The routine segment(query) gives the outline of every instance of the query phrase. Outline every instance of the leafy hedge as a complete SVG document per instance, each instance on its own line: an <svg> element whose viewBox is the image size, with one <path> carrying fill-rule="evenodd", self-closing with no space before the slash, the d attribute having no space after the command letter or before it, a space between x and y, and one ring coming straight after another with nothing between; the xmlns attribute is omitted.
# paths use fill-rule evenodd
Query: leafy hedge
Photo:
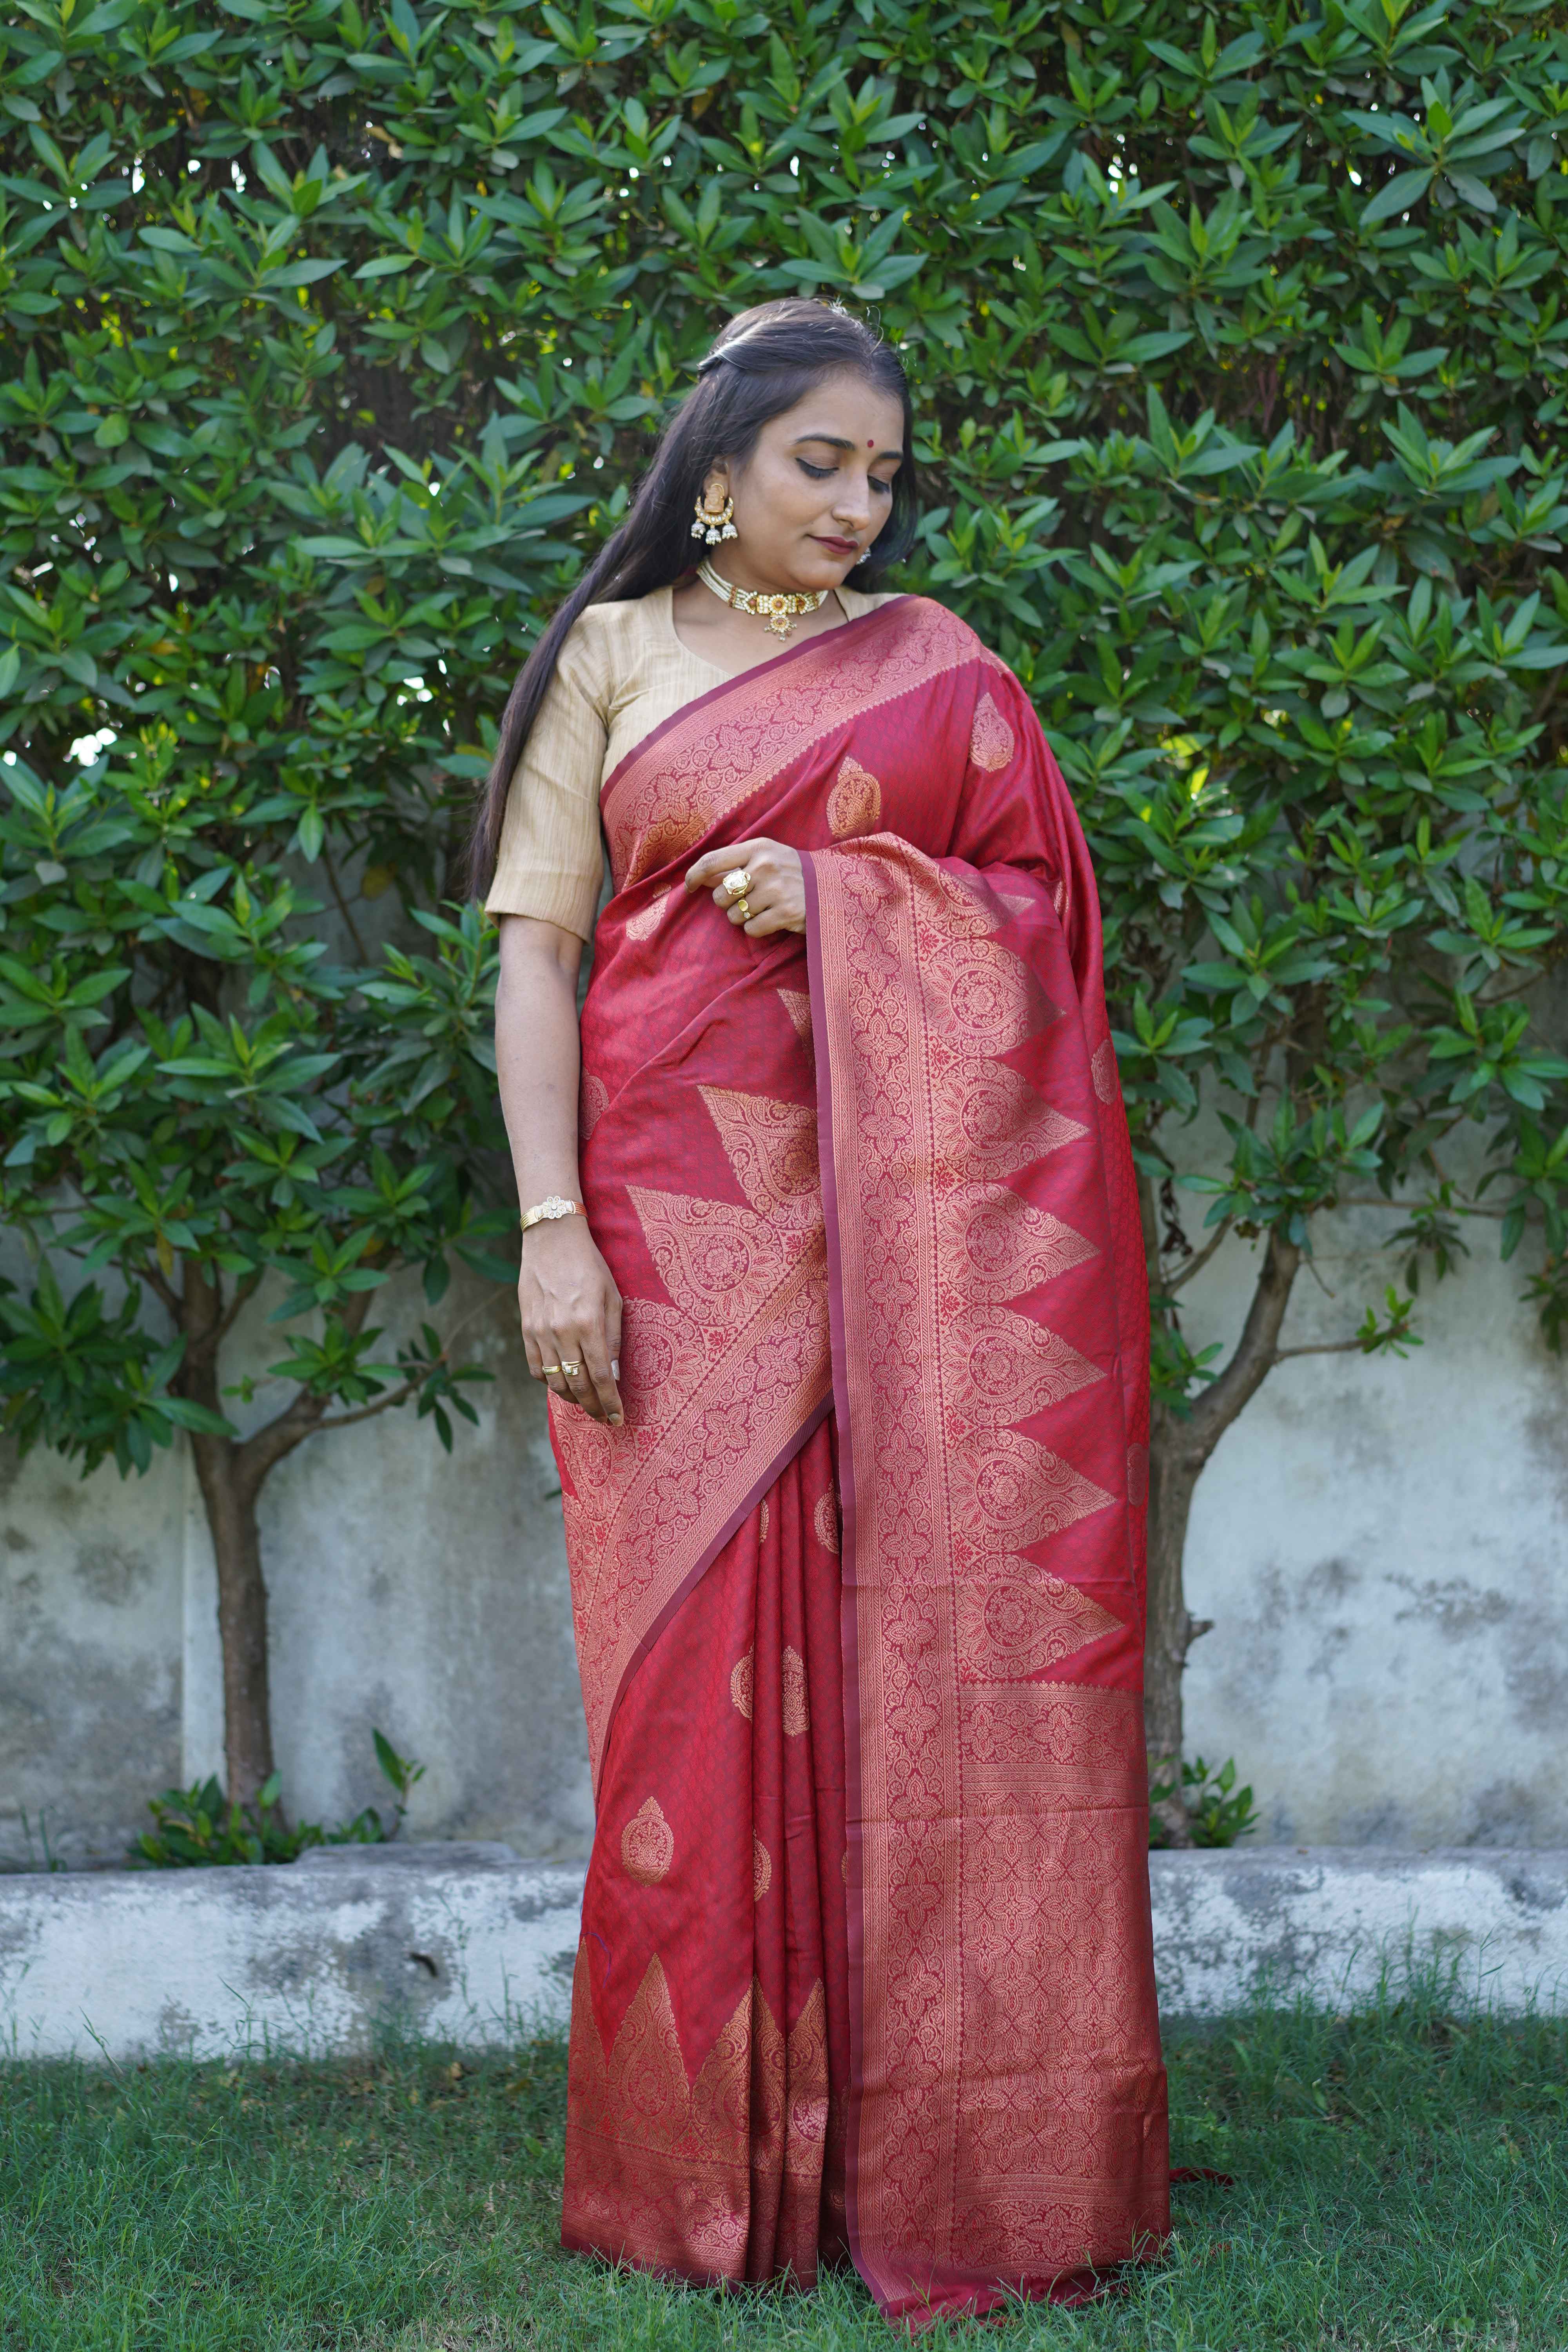
<svg viewBox="0 0 1568 2352"><path fill-rule="evenodd" d="M178 1266L241 1287L279 1265L326 1329L290 1360L318 1402L378 1393L343 1286L416 1259L438 1296L446 1245L478 1232L466 1172L481 1115L485 940L437 912L510 676L539 618L621 507L648 435L725 310L778 291L820 289L876 310L917 377L931 510L910 579L963 610L1027 680L1089 823L1107 898L1124 1065L1151 1185L1151 1255L1163 1282L1194 1261L1164 1177L1184 1164L1183 1122L1218 1088L1235 1120L1215 1217L1268 1235L1289 1270L1319 1206L1398 1183L1415 1198L1410 1238L1446 1264L1468 1194L1447 1139L1470 1124L1507 1247L1540 1226L1529 1274L1554 1335L1567 1309L1563 1063L1537 1026L1538 985L1565 937L1563 725L1568 37L1562 6L1332 0L1191 8L1167 0L595 0L539 9L321 0L5 0L0 14L0 498L5 768L5 1213L43 1234L68 1199L85 1248L178 1306ZM47 1332L32 1342L123 1452L125 1379L102 1382ZM379 891L441 923L431 955L381 970ZM1178 1407L1204 1376L1161 1308L1162 1367ZM142 1351L142 1433L190 1378ZM337 979L321 982L315 900L333 910Z"/></svg>

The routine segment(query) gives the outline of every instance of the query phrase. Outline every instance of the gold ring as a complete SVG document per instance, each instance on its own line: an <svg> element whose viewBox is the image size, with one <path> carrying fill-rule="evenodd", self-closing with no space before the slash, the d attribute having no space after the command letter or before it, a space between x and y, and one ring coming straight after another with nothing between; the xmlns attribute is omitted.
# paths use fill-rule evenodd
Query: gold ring
<svg viewBox="0 0 1568 2352"><path fill-rule="evenodd" d="M541 1366L540 1377L546 1379L552 1375L559 1372L562 1368L559 1364Z"/></svg>
<svg viewBox="0 0 1568 2352"><path fill-rule="evenodd" d="M570 1378L579 1376L584 1369L581 1361L567 1361L563 1360L556 1369L563 1375Z"/></svg>
<svg viewBox="0 0 1568 2352"><path fill-rule="evenodd" d="M751 887L752 878L748 868L737 867L727 872L721 878L722 886L736 901L743 901Z"/></svg>
<svg viewBox="0 0 1568 2352"><path fill-rule="evenodd" d="M751 919L751 911L748 899L744 894L733 902L743 924Z"/></svg>

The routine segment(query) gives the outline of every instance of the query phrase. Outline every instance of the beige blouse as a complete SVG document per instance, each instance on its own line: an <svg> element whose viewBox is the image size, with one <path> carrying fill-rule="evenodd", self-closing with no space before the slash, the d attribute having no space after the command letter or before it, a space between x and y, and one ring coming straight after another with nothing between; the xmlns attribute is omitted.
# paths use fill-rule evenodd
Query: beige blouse
<svg viewBox="0 0 1568 2352"><path fill-rule="evenodd" d="M677 635L672 614L672 590L667 586L637 600L588 606L567 637L510 788L496 873L485 907L490 915L517 914L548 920L587 940L593 932L604 876L599 801L602 785L631 750L684 705L708 693L730 675L691 652ZM848 619L855 619L889 599L841 587L837 593Z"/></svg>

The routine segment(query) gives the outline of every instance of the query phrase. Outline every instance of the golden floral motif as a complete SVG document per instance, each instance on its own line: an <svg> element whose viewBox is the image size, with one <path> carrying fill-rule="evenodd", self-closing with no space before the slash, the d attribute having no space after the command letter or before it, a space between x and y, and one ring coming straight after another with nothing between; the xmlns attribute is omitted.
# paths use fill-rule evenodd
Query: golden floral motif
<svg viewBox="0 0 1568 2352"><path fill-rule="evenodd" d="M839 1520L837 1497L830 1488L819 1497L815 1507L813 1524L817 1539L824 1549L837 1556L840 1549Z"/></svg>
<svg viewBox="0 0 1568 2352"><path fill-rule="evenodd" d="M842 761L836 782L827 797L826 813L829 826L836 838L875 831L881 817L881 792L879 779L849 755Z"/></svg>
<svg viewBox="0 0 1568 2352"><path fill-rule="evenodd" d="M1119 1631L1121 1622L1076 1587L1021 1559L1012 1559L984 1579L965 1579L958 1584L958 1674L963 1683L1005 1682L1033 1677L1106 1633Z"/></svg>
<svg viewBox="0 0 1568 2352"><path fill-rule="evenodd" d="M1107 1373L1039 1321L1005 1307L976 1308L957 1354L954 1401L959 1411L977 1423L997 1424L1019 1420L1107 1378Z"/></svg>
<svg viewBox="0 0 1568 2352"><path fill-rule="evenodd" d="M1002 1426L953 1449L950 1464L958 1525L974 1529L975 1540L984 1545L987 1528L1011 1549L1032 1545L1108 1507L1116 1498L1057 1454L1013 1428Z"/></svg>
<svg viewBox="0 0 1568 2352"><path fill-rule="evenodd" d="M949 1157L971 1160L975 1174L996 1179L1013 1174L1089 1136L1088 1127L1043 1103L1025 1078L1005 1063L973 1061L955 1055L932 1066L932 1106Z"/></svg>
<svg viewBox="0 0 1568 2352"><path fill-rule="evenodd" d="M1032 1205L1005 1185L967 1185L957 1187L937 1209L943 1228L943 1255L949 1264L956 1257L965 1303L1006 1302L1098 1255L1097 1245L1050 1212Z"/></svg>
<svg viewBox="0 0 1568 2352"><path fill-rule="evenodd" d="M972 763L984 772L998 772L1008 765L1016 752L1016 739L1012 730L989 694L982 696L976 709L973 724L970 751Z"/></svg>
<svg viewBox="0 0 1568 2352"><path fill-rule="evenodd" d="M640 943L650 939L674 908L687 895L682 885L658 895L636 915L627 919L624 927L627 937Z"/></svg>
<svg viewBox="0 0 1568 2352"><path fill-rule="evenodd" d="M812 1034L812 1023L810 999L807 992L781 987L776 992L798 1035L809 1045Z"/></svg>
<svg viewBox="0 0 1568 2352"><path fill-rule="evenodd" d="M759 1542L765 1542L769 1533L770 1518L769 1504L765 1498L759 1507Z"/></svg>
<svg viewBox="0 0 1568 2352"><path fill-rule="evenodd" d="M760 1903L767 1892L772 1881L772 1862L766 1847L753 1832L752 1859L752 1881L753 1901Z"/></svg>
<svg viewBox="0 0 1568 2352"><path fill-rule="evenodd" d="M650 1795L623 1830L621 1843L622 1860L628 1875L640 1885L654 1885L665 1879L673 1860L675 1846L673 1832L656 1798Z"/></svg>
<svg viewBox="0 0 1568 2352"><path fill-rule="evenodd" d="M782 1667L783 1697L782 1702L783 1728L786 1737L801 1736L809 1728L809 1716L806 1671L802 1655L792 1646L786 1646L783 1652Z"/></svg>
<svg viewBox="0 0 1568 2352"><path fill-rule="evenodd" d="M751 1721L753 1717L754 1652L749 1649L734 1666L731 1678L731 1696L734 1706L746 1720Z"/></svg>
<svg viewBox="0 0 1568 2352"><path fill-rule="evenodd" d="M825 2149L830 2131L843 2126L830 2108L825 1990L820 1979L810 1988L795 2024L784 2034L754 1975L689 2083L668 1979L655 1954L607 2053L597 2031L585 1945L580 1947L573 2004L565 2222L569 2243L591 2245L608 2257L738 2279L743 2275L752 2231L762 2218L775 2213L775 2259L808 2286L816 2245Z"/></svg>
<svg viewBox="0 0 1568 2352"><path fill-rule="evenodd" d="M752 1207L765 1217L795 1230L814 1230L821 1225L822 1214L816 1112L814 1107L704 1085L698 1089L717 1129L727 1155Z"/></svg>

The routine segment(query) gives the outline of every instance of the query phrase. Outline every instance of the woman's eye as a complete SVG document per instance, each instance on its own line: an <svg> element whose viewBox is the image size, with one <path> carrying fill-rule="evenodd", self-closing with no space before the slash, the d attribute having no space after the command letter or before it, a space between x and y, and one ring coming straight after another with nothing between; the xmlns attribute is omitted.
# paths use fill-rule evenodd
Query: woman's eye
<svg viewBox="0 0 1568 2352"><path fill-rule="evenodd" d="M872 488L885 495L890 496L893 486L892 481L873 476L870 479Z"/></svg>
<svg viewBox="0 0 1568 2352"><path fill-rule="evenodd" d="M822 479L830 478L836 469L831 467L823 467L815 465L804 459L797 459L803 469L810 478Z"/></svg>

